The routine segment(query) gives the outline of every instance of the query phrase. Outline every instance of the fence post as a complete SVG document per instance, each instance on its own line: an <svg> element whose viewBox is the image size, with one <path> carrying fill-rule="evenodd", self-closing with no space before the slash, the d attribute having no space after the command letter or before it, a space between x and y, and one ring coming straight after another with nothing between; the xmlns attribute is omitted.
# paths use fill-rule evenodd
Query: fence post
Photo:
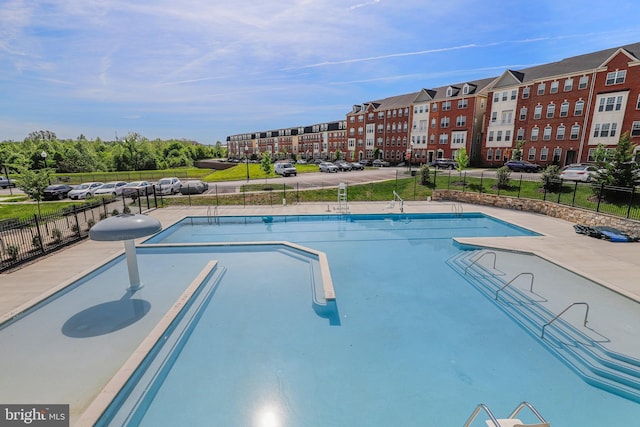
<svg viewBox="0 0 640 427"><path fill-rule="evenodd" d="M139 188L136 189L136 191L138 204L139 210L140 215L142 212L141 204L141 200Z"/></svg>
<svg viewBox="0 0 640 427"><path fill-rule="evenodd" d="M578 185L578 181L575 181L573 195L572 199L572 203L571 206L574 207L575 205L575 201Z"/></svg>
<svg viewBox="0 0 640 427"><path fill-rule="evenodd" d="M217 182L215 185L215 190L216 202L216 206L220 205L219 204L218 193Z"/></svg>
<svg viewBox="0 0 640 427"><path fill-rule="evenodd" d="M447 190L450 190L450 181L451 175L451 171L450 169L448 173Z"/></svg>
<svg viewBox="0 0 640 427"><path fill-rule="evenodd" d="M299 201L299 182L297 182L296 185L296 204L297 204L301 203Z"/></svg>
<svg viewBox="0 0 640 427"><path fill-rule="evenodd" d="M600 205L604 189L604 183L602 183L601 186L600 191L598 197L598 201L596 209L596 212L599 212Z"/></svg>
<svg viewBox="0 0 640 427"><path fill-rule="evenodd" d="M481 194L483 191L483 172L484 174L483 170L481 173L480 182L479 193Z"/></svg>
<svg viewBox="0 0 640 427"><path fill-rule="evenodd" d="M81 231L77 213L75 204L74 206L73 204L73 212L75 220L77 230L77 234L79 239L81 238Z"/></svg>
<svg viewBox="0 0 640 427"><path fill-rule="evenodd" d="M153 189L153 196L154 200L155 208L158 208L158 203L157 198L156 187L154 184Z"/></svg>
<svg viewBox="0 0 640 427"><path fill-rule="evenodd" d="M463 180L463 193L466 189L466 180L467 174L465 170Z"/></svg>
<svg viewBox="0 0 640 427"><path fill-rule="evenodd" d="M102 204L105 217L106 219L109 215L106 202L104 198L102 200Z"/></svg>
<svg viewBox="0 0 640 427"><path fill-rule="evenodd" d="M520 198L522 183L522 179L523 177L521 173L519 184L518 192L517 196L518 200Z"/></svg>
<svg viewBox="0 0 640 427"><path fill-rule="evenodd" d="M563 188L563 181L561 178L560 183L560 187L558 193L557 203L560 204L561 196Z"/></svg>
<svg viewBox="0 0 640 427"><path fill-rule="evenodd" d="M36 230L39 244L39 248L43 254L44 252L45 254L44 245L44 240L41 232L37 214L34 214L34 218L36 226Z"/></svg>
<svg viewBox="0 0 640 427"><path fill-rule="evenodd" d="M626 218L629 219L630 217L630 213L634 197L635 193L635 186L632 186L631 189L631 195L629 201Z"/></svg>
<svg viewBox="0 0 640 427"><path fill-rule="evenodd" d="M437 168L434 168L433 186L434 191L437 187Z"/></svg>
<svg viewBox="0 0 640 427"><path fill-rule="evenodd" d="M417 181L417 177L415 174L414 177L413 200L416 201L416 189Z"/></svg>
<svg viewBox="0 0 640 427"><path fill-rule="evenodd" d="M286 200L286 185L287 184L283 183L283 202L287 201Z"/></svg>

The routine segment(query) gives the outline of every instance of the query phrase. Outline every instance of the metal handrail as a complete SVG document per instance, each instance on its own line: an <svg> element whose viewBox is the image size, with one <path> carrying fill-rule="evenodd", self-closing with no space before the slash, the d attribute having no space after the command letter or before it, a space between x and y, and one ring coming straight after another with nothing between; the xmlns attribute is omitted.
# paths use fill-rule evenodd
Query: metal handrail
<svg viewBox="0 0 640 427"><path fill-rule="evenodd" d="M394 202L396 199L400 201L400 212L403 213L403 205L404 201L398 194L394 189L393 193L394 197Z"/></svg>
<svg viewBox="0 0 640 427"><path fill-rule="evenodd" d="M544 419L540 413L529 402L523 401L523 402L519 404L517 408L510 414L509 418L513 418L525 407L527 407L538 419L541 423L547 423L548 421Z"/></svg>
<svg viewBox="0 0 640 427"><path fill-rule="evenodd" d="M498 293L507 287L519 277L523 275L530 275L531 277L530 288L529 290L532 294L533 292L534 274L529 272L522 272L517 275L513 278L506 284L496 291L495 298L496 301L498 298Z"/></svg>
<svg viewBox="0 0 640 427"><path fill-rule="evenodd" d="M486 404L480 402L477 406L467 421L464 425L464 427L469 427L474 420L480 412L483 409L495 427L500 427L500 424L496 418ZM515 417L524 407L528 408L539 421L544 424L548 423L541 414L537 411L533 405L528 402L522 401L516 408L509 417L511 419Z"/></svg>
<svg viewBox="0 0 640 427"><path fill-rule="evenodd" d="M469 427L481 410L483 409L490 419L495 425L495 427L500 427L500 425L496 418L488 407L488 406L483 403L479 403L467 421L464 425L464 427Z"/></svg>
<svg viewBox="0 0 640 427"><path fill-rule="evenodd" d="M488 251L486 252L485 252L476 259L469 265L465 268L464 274L466 275L467 274L467 270L475 264L486 255L492 254L494 257L493 264L493 268L495 271L496 265L497 254L493 251Z"/></svg>
<svg viewBox="0 0 640 427"><path fill-rule="evenodd" d="M541 339L544 339L545 328L549 325L554 322L563 314L574 306L577 305L585 305L586 309L583 326L587 327L586 326L588 321L589 308L589 304L585 302L574 302L563 310L558 314L551 320L545 324L542 328Z"/></svg>

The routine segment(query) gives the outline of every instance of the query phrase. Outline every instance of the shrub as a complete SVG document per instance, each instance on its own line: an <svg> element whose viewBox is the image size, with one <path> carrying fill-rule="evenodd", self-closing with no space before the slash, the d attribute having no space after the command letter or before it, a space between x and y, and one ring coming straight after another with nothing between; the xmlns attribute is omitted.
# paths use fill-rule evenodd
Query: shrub
<svg viewBox="0 0 640 427"><path fill-rule="evenodd" d="M123 211L124 214L130 214L131 212L131 208L130 210L129 206L124 206Z"/></svg>
<svg viewBox="0 0 640 427"><path fill-rule="evenodd" d="M421 166L419 171L420 177L420 181L421 185L426 185L430 184L430 171L428 165L424 164L426 165Z"/></svg>
<svg viewBox="0 0 640 427"><path fill-rule="evenodd" d="M93 218L89 218L87 221L87 230L91 229L95 224L95 220Z"/></svg>
<svg viewBox="0 0 640 427"><path fill-rule="evenodd" d="M52 231L52 236L55 243L60 243L62 239L62 233L60 229L56 228L55 227Z"/></svg>
<svg viewBox="0 0 640 427"><path fill-rule="evenodd" d="M111 213L112 216L116 216L120 214L119 213L118 209L113 209L113 211Z"/></svg>
<svg viewBox="0 0 640 427"><path fill-rule="evenodd" d="M543 188L547 191L557 191L560 186L560 176L561 170L558 165L550 165L542 172L541 179L543 184Z"/></svg>
<svg viewBox="0 0 640 427"><path fill-rule="evenodd" d="M103 212L104 213L100 213L100 220L103 220L107 218L107 214Z"/></svg>
<svg viewBox="0 0 640 427"><path fill-rule="evenodd" d="M36 249L42 249L42 243L39 235L34 235L32 238L32 246Z"/></svg>
<svg viewBox="0 0 640 427"><path fill-rule="evenodd" d="M77 224L73 224L71 227L71 231L76 234L79 232L79 226Z"/></svg>
<svg viewBox="0 0 640 427"><path fill-rule="evenodd" d="M19 253L19 249L18 246L14 245L10 245L8 246L7 246L6 250L9 257L9 260L14 261L16 260Z"/></svg>
<svg viewBox="0 0 640 427"><path fill-rule="evenodd" d="M510 182L510 177L511 171L508 167L504 166L503 166L496 170L496 179L497 177L496 187L502 189L509 188Z"/></svg>

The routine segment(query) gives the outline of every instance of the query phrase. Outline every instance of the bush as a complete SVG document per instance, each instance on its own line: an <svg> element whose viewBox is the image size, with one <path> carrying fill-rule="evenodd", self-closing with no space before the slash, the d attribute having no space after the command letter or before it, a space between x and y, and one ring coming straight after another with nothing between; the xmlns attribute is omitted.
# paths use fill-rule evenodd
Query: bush
<svg viewBox="0 0 640 427"><path fill-rule="evenodd" d="M87 230L91 229L95 224L95 220L93 218L89 218L87 221Z"/></svg>
<svg viewBox="0 0 640 427"><path fill-rule="evenodd" d="M116 216L120 214L119 213L118 209L113 209L113 211L111 213L112 216Z"/></svg>
<svg viewBox="0 0 640 427"><path fill-rule="evenodd" d="M77 224L73 224L71 227L71 231L75 234L78 234L79 232L79 226Z"/></svg>
<svg viewBox="0 0 640 427"><path fill-rule="evenodd" d="M123 210L123 214L130 214L131 212L131 208L130 210L129 206L124 206Z"/></svg>
<svg viewBox="0 0 640 427"><path fill-rule="evenodd" d="M42 243L39 235L34 235L32 238L32 246L36 249L42 249Z"/></svg>
<svg viewBox="0 0 640 427"><path fill-rule="evenodd" d="M560 176L561 170L558 165L550 165L542 172L541 179L543 184L543 188L547 191L558 191L560 187Z"/></svg>
<svg viewBox="0 0 640 427"><path fill-rule="evenodd" d="M6 249L10 261L15 261L17 258L19 253L19 249L18 246L14 245L8 245Z"/></svg>
<svg viewBox="0 0 640 427"><path fill-rule="evenodd" d="M104 213L100 213L100 220L103 220L107 218L107 214L103 212Z"/></svg>
<svg viewBox="0 0 640 427"><path fill-rule="evenodd" d="M421 166L419 171L420 177L420 181L421 185L426 185L430 184L430 171L428 165L424 164L426 165Z"/></svg>
<svg viewBox="0 0 640 427"><path fill-rule="evenodd" d="M511 170L507 166L503 166L496 170L496 177L497 179L496 184L497 188L504 189L509 188L510 184L510 178Z"/></svg>
<svg viewBox="0 0 640 427"><path fill-rule="evenodd" d="M60 229L56 228L55 227L52 231L52 236L55 243L60 243L62 239L62 233Z"/></svg>

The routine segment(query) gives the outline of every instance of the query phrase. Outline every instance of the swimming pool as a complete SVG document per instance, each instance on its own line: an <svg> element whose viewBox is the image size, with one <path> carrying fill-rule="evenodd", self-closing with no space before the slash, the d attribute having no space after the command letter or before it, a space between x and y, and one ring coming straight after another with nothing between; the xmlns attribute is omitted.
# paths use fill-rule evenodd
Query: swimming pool
<svg viewBox="0 0 640 427"><path fill-rule="evenodd" d="M99 335L95 332L78 338L83 328L68 328L64 340L92 347L100 346L101 358L109 358L110 343L144 324L157 322L154 312L163 312L205 265L213 259L225 270L223 276L211 277L200 295L201 308L180 331L185 340L175 339L173 353L165 354L167 362L151 377L148 395L129 396L120 403L125 417L141 425L190 425L259 426L428 425L461 426L479 401L487 403L496 414L505 415L522 400L531 401L554 426L627 425L640 417L640 405L586 384L444 263L460 251L451 238L455 236L526 236L534 233L482 215L459 215L372 215L362 216L189 218L151 239L138 249L141 275L145 285L138 298L152 302L149 311L130 326ZM55 319L32 312L19 321L46 322L52 326L40 334L52 335L85 307L123 298L124 287L112 289L117 277L126 276L124 259L118 258L65 294L73 295L72 309L62 296L41 308L58 313ZM309 281L309 265L278 245L179 246L184 243L263 241L291 241L327 253L336 294L335 312L327 315L314 309ZM100 423L108 426L111 416L120 419L115 405ZM53 349L61 360L71 355ZM81 364L83 376L93 372Z"/></svg>

